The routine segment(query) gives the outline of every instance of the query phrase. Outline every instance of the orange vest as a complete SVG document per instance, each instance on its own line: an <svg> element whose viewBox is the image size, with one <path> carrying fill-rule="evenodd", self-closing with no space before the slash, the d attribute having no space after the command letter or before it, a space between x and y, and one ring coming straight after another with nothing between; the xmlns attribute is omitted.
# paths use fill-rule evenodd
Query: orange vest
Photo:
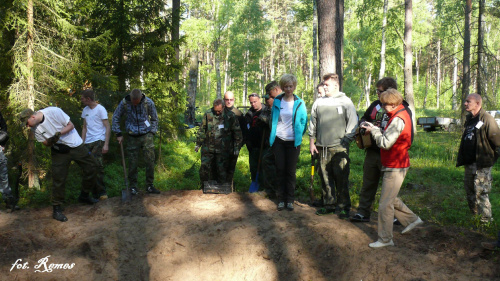
<svg viewBox="0 0 500 281"><path fill-rule="evenodd" d="M399 105L396 109L391 112L386 113L390 118L385 129L391 124L395 117L399 117L404 121L405 125L403 130L399 136L397 140L389 150L381 149L381 159L382 165L388 168L406 168L410 166L410 161L408 151L410 149L412 142L411 138L412 130L412 122L410 116L403 105Z"/></svg>

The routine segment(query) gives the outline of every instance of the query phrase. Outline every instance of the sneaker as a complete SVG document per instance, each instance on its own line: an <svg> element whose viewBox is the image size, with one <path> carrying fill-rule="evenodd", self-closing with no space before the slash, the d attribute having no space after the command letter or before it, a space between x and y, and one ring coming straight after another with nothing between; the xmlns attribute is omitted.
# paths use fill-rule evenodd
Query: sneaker
<svg viewBox="0 0 500 281"><path fill-rule="evenodd" d="M98 202L99 202L99 200L92 197L87 193L86 195L83 191L78 198L78 202L88 204L94 204Z"/></svg>
<svg viewBox="0 0 500 281"><path fill-rule="evenodd" d="M344 219L349 218L349 211L345 210L342 210L338 215L338 216L340 219Z"/></svg>
<svg viewBox="0 0 500 281"><path fill-rule="evenodd" d="M277 205L277 209L278 211L282 211L285 207L285 203L283 202L279 202L278 207Z"/></svg>
<svg viewBox="0 0 500 281"><path fill-rule="evenodd" d="M130 189L130 193L133 195L137 195L139 193L137 189L138 188L133 187L131 188Z"/></svg>
<svg viewBox="0 0 500 281"><path fill-rule="evenodd" d="M392 240L388 241L390 242L385 243L379 240L375 242L369 244L369 247L374 248L379 248L389 246L394 246L394 244Z"/></svg>
<svg viewBox="0 0 500 281"><path fill-rule="evenodd" d="M321 215L319 216L324 215L331 214L335 213L335 208L321 208L316 211L316 215Z"/></svg>
<svg viewBox="0 0 500 281"><path fill-rule="evenodd" d="M160 194L160 191L153 186L155 185L151 185L147 187L147 192L151 194Z"/></svg>
<svg viewBox="0 0 500 281"><path fill-rule="evenodd" d="M415 222L409 224L402 232L402 234L406 233L410 231L416 227L417 226L423 223L423 221L418 217L417 216L417 220L413 221Z"/></svg>
<svg viewBox="0 0 500 281"><path fill-rule="evenodd" d="M394 218L393 225L402 225L400 221L396 218Z"/></svg>
<svg viewBox="0 0 500 281"><path fill-rule="evenodd" d="M293 203L287 203L287 204L286 208L290 211L293 211L294 209Z"/></svg>
<svg viewBox="0 0 500 281"><path fill-rule="evenodd" d="M350 221L353 222L368 222L370 221L370 217L368 216L364 216L358 213L356 214L352 217L350 217Z"/></svg>
<svg viewBox="0 0 500 281"><path fill-rule="evenodd" d="M481 246L485 249L493 251L496 250L500 250L500 249L498 242L483 242L482 241Z"/></svg>

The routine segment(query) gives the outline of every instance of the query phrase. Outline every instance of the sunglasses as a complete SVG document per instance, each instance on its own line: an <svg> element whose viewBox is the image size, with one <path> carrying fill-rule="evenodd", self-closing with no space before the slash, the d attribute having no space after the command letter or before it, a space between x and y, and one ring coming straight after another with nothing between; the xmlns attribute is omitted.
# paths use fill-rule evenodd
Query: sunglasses
<svg viewBox="0 0 500 281"><path fill-rule="evenodd" d="M259 97L258 94L257 94L253 93L255 94L251 94L247 97L251 98L249 97Z"/></svg>

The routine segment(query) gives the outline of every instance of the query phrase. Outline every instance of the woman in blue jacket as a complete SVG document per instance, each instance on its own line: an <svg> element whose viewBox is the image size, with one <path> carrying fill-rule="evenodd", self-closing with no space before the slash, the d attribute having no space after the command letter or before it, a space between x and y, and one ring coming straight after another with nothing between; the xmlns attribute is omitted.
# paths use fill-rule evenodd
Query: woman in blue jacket
<svg viewBox="0 0 500 281"><path fill-rule="evenodd" d="M296 90L297 81L296 77L290 74L286 74L281 77L279 84L284 93L277 96L274 101L272 109L270 143L275 156L277 184L278 211L284 210L286 202L286 208L291 211L293 210L294 194L296 182L296 168L303 134L305 133L307 121L307 114L305 102L292 93Z"/></svg>

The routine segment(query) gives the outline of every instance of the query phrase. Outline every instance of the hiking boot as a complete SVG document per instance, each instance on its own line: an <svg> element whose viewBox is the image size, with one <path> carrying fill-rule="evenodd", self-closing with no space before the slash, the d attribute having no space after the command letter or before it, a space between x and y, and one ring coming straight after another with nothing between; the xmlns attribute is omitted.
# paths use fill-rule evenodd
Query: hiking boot
<svg viewBox="0 0 500 281"><path fill-rule="evenodd" d="M290 211L293 211L294 209L293 203L287 203L287 204L286 208Z"/></svg>
<svg viewBox="0 0 500 281"><path fill-rule="evenodd" d="M338 215L338 216L340 219L344 219L349 218L350 214L349 216L349 211L345 210L342 210Z"/></svg>
<svg viewBox="0 0 500 281"><path fill-rule="evenodd" d="M86 193L82 191L79 197L78 198L78 202L88 204L94 204L98 202L99 202L99 200L94 198L89 195L89 193Z"/></svg>
<svg viewBox="0 0 500 281"><path fill-rule="evenodd" d="M418 217L416 218L418 219L408 225L401 233L403 234L408 232L415 228L417 226L423 223L423 221Z"/></svg>
<svg viewBox="0 0 500 281"><path fill-rule="evenodd" d="M282 211L285 207L285 203L283 202L279 202L278 207L277 205L277 209L278 211Z"/></svg>
<svg viewBox="0 0 500 281"><path fill-rule="evenodd" d="M139 193L137 189L138 188L133 187L131 188L130 189L130 193L133 195L137 195Z"/></svg>
<svg viewBox="0 0 500 281"><path fill-rule="evenodd" d="M324 206L323 201L324 200L315 200L312 204L313 207L322 207Z"/></svg>
<svg viewBox="0 0 500 281"><path fill-rule="evenodd" d="M374 248L379 248L389 246L394 246L394 244L392 240L388 241L390 242L385 243L379 240L375 242L369 244L369 247Z"/></svg>
<svg viewBox="0 0 500 281"><path fill-rule="evenodd" d="M147 192L151 194L160 194L160 191L153 186L155 185L151 185L147 187Z"/></svg>
<svg viewBox="0 0 500 281"><path fill-rule="evenodd" d="M483 242L482 241L481 246L485 249L493 251L496 250L500 250L500 248L498 242Z"/></svg>
<svg viewBox="0 0 500 281"><path fill-rule="evenodd" d="M350 217L350 221L353 222L368 222L370 221L370 217L368 216L364 216L358 213L357 213L352 217Z"/></svg>
<svg viewBox="0 0 500 281"><path fill-rule="evenodd" d="M107 195L106 191L103 191L97 195L94 195L94 199L101 201L108 199L108 195Z"/></svg>
<svg viewBox="0 0 500 281"><path fill-rule="evenodd" d="M321 215L334 214L335 212L335 208L321 208L316 211L316 215L320 215L321 217Z"/></svg>
<svg viewBox="0 0 500 281"><path fill-rule="evenodd" d="M62 222L66 222L68 220L66 216L62 213L62 209L61 205L54 205L53 208L53 218L57 220Z"/></svg>

